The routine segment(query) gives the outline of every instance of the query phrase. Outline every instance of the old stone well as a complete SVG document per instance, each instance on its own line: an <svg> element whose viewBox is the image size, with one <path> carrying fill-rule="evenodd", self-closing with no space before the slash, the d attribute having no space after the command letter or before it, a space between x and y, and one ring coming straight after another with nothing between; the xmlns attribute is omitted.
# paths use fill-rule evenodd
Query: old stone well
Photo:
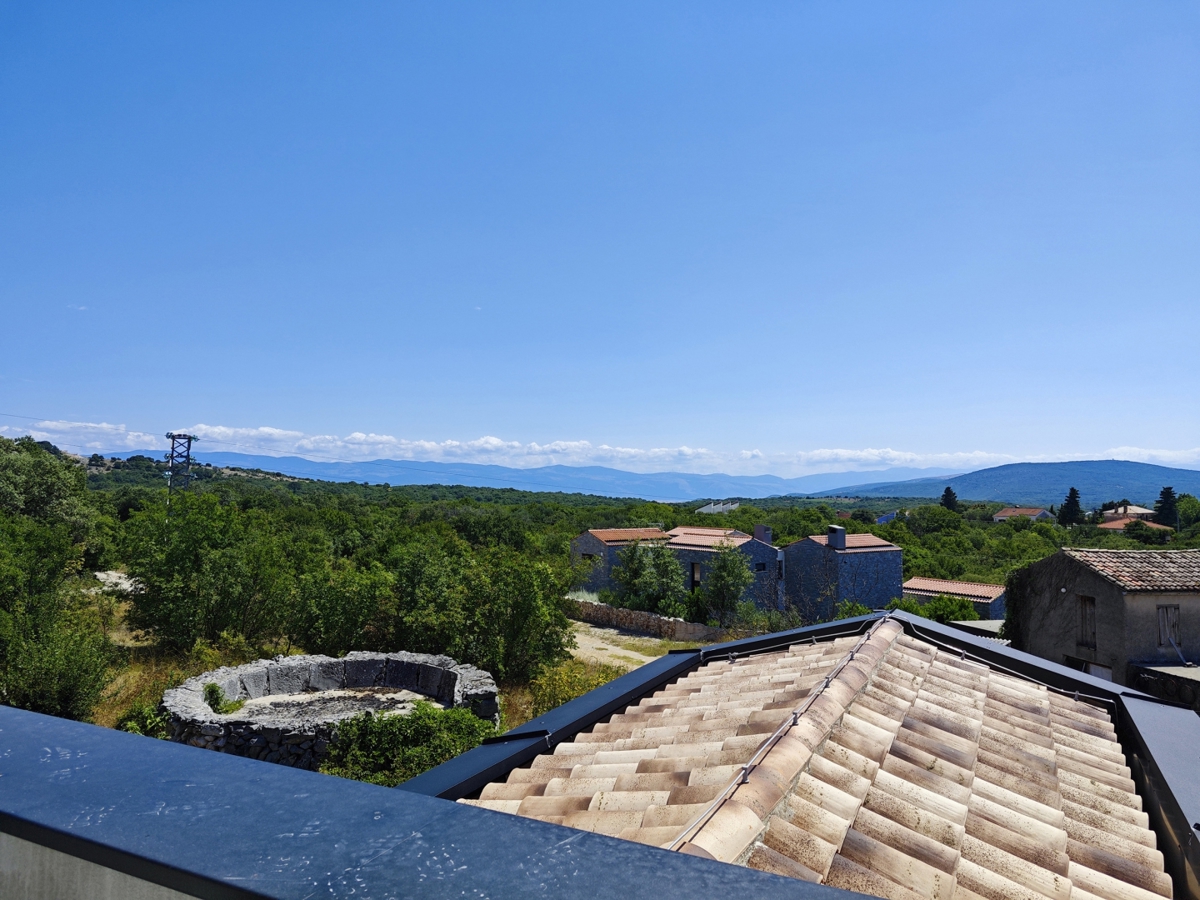
<svg viewBox="0 0 1200 900"><path fill-rule="evenodd" d="M464 707L486 720L499 722L497 688L489 673L446 657L425 654L352 652L343 658L320 656L282 656L234 667L225 667L196 676L164 694L163 706L170 718L171 741L310 770L318 769L340 721L366 711L405 713L419 700L427 700L444 708ZM239 710L226 714L215 712L204 699L204 685L217 684L226 701L245 701Z"/></svg>

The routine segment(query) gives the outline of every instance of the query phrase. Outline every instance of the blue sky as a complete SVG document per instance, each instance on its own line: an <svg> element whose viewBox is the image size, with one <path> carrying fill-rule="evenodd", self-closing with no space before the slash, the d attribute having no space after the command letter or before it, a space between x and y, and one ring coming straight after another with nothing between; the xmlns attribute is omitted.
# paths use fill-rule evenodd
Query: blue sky
<svg viewBox="0 0 1200 900"><path fill-rule="evenodd" d="M243 449L345 459L388 457L780 474L899 465L970 467L1014 460L1113 456L1200 467L1200 301L1200 8L1190 4L1041 3L535 4L29 4L0 2L0 407L0 434L36 433L72 447L135 448L170 428L195 428L214 450Z"/></svg>

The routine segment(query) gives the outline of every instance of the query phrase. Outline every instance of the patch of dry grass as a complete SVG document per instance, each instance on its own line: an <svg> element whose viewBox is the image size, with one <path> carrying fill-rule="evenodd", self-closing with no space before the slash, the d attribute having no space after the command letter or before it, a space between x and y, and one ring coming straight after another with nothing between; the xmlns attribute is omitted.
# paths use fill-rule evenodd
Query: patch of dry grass
<svg viewBox="0 0 1200 900"><path fill-rule="evenodd" d="M664 656L673 650L698 649L705 645L697 642L682 642L646 637L648 638L620 638L615 643L622 648L644 656L657 657Z"/></svg>

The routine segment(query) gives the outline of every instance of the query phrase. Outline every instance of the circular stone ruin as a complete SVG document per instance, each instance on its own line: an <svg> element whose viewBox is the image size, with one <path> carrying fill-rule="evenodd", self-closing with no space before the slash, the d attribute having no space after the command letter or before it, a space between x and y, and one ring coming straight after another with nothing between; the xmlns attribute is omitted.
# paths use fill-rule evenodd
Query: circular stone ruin
<svg viewBox="0 0 1200 900"><path fill-rule="evenodd" d="M425 654L352 652L342 659L323 656L281 656L232 668L224 667L194 677L164 694L163 706L170 719L171 741L310 770L318 769L340 721L367 711L404 714L420 699L444 708L465 707L481 718L498 723L499 713L496 685L489 673L446 657ZM219 687L226 701L245 701L240 709L227 714L215 713L203 698L204 685L212 683Z"/></svg>

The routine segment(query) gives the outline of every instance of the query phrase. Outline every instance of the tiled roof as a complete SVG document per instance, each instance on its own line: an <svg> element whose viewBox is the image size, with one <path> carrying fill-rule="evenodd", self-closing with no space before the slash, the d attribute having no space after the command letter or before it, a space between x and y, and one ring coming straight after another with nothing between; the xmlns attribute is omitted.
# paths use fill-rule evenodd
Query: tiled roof
<svg viewBox="0 0 1200 900"><path fill-rule="evenodd" d="M903 583L903 587L906 591L967 597L973 599L993 600L1005 593L1005 586L920 577L914 577Z"/></svg>
<svg viewBox="0 0 1200 900"><path fill-rule="evenodd" d="M1126 517L1111 519L1107 519L1098 525L1098 528L1106 530L1123 531L1126 527L1134 522L1140 522L1150 528L1164 530L1173 530L1168 526L1163 525L1137 517Z"/></svg>
<svg viewBox="0 0 1200 900"><path fill-rule="evenodd" d="M588 532L606 544L613 545L624 545L634 541L653 540L665 540L669 536L658 527L646 528L590 529Z"/></svg>
<svg viewBox="0 0 1200 900"><path fill-rule="evenodd" d="M875 535L867 533L853 534L845 534L847 552L859 552L889 550L899 550L897 546ZM806 539L822 545L828 545L828 534L812 535Z"/></svg>
<svg viewBox="0 0 1200 900"><path fill-rule="evenodd" d="M865 635L706 664L512 772L466 803L897 900L1073 900L1148 900L1171 896L1172 886L1107 712L904 635L897 621L882 619Z"/></svg>
<svg viewBox="0 0 1200 900"><path fill-rule="evenodd" d="M671 537L669 543L671 547L706 550L713 549L722 544L731 544L736 547L753 539L750 535L733 529L708 528L687 526L680 526L668 532Z"/></svg>
<svg viewBox="0 0 1200 900"><path fill-rule="evenodd" d="M1062 551L1126 590L1139 591L1200 591L1200 550L1098 550L1069 548Z"/></svg>
<svg viewBox="0 0 1200 900"><path fill-rule="evenodd" d="M994 514L994 517L1012 517L1019 516L1034 517L1041 513L1048 513L1048 509L1040 508L1009 507L1001 510Z"/></svg>

